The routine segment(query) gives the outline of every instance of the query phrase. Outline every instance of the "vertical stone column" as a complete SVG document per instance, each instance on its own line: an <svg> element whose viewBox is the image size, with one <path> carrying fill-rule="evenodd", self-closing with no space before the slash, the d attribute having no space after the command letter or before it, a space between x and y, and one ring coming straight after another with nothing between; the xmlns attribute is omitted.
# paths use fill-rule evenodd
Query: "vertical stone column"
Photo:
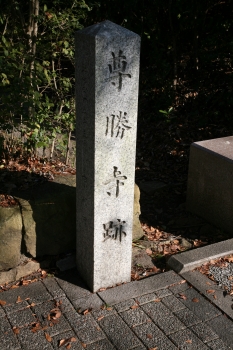
<svg viewBox="0 0 233 350"><path fill-rule="evenodd" d="M76 127L77 147L77 216L77 268L93 292L120 283L130 281L131 275L132 235L136 141L138 93L140 42L140 37L134 33L109 21L105 21L76 32L76 106L77 122Z"/></svg>

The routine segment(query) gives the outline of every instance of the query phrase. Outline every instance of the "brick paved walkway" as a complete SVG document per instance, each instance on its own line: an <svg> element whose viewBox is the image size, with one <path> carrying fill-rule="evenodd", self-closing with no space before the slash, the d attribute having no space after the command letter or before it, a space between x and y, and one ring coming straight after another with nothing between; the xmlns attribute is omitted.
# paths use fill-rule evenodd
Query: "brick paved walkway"
<svg viewBox="0 0 233 350"><path fill-rule="evenodd" d="M90 293L77 275L76 270L71 270L56 278L47 278L38 282L0 293L0 349L19 350L66 349L109 350L113 349L122 350L132 349L136 350L151 349L157 350L178 349L211 349L218 350L233 349L233 322L223 314L221 310L185 282L182 277L172 271L116 287L94 294ZM62 340L67 342L59 348L59 345ZM84 313L89 308L90 312Z"/></svg>

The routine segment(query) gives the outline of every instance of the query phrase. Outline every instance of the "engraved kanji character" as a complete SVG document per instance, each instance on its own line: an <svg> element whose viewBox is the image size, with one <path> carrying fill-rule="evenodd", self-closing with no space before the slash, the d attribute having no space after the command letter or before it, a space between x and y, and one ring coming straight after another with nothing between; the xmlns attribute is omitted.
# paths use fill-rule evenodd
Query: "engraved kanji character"
<svg viewBox="0 0 233 350"><path fill-rule="evenodd" d="M106 117L107 121L106 126L106 130L105 135L108 135L106 134L111 133L111 137L113 137L115 131L115 136L118 137L118 135L121 139L125 136L124 135L125 130L128 130L132 128L128 125L127 125L129 122L128 117L126 112L119 111L119 115L112 114L110 117Z"/></svg>
<svg viewBox="0 0 233 350"><path fill-rule="evenodd" d="M103 227L105 231L103 234L104 238L104 242L105 241L109 238L116 240L118 237L120 242L121 242L122 238L122 233L125 237L126 236L126 232L123 231L123 227L126 222L119 219L118 218L115 222L111 221L105 224L103 224Z"/></svg>
<svg viewBox="0 0 233 350"><path fill-rule="evenodd" d="M105 183L105 185L109 185L108 188L107 194L110 196L111 196L111 191L114 187L115 189L115 194L117 198L119 195L119 187L124 185L124 183L125 182L121 181L127 179L127 177L122 175L120 171L118 171L118 167L115 167L114 165L113 169L114 169L113 173L113 177Z"/></svg>
<svg viewBox="0 0 233 350"><path fill-rule="evenodd" d="M125 72L127 65L126 56L123 55L123 51L119 50L119 53L117 57L114 52L111 53L112 55L111 63L109 64L108 64L110 76L111 79L114 79L117 75L118 79L118 90L120 91L122 87L122 82L123 76L127 76L127 77L131 78L131 74L125 73ZM112 81L112 85L116 85L114 81Z"/></svg>

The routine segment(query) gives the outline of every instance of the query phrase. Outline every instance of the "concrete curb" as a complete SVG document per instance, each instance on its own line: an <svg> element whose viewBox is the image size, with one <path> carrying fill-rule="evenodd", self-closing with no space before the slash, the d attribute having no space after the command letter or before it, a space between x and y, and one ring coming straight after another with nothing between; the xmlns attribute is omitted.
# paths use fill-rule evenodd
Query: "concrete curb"
<svg viewBox="0 0 233 350"><path fill-rule="evenodd" d="M218 258L226 255L233 254L233 239L228 240L195 249L171 256L167 262L168 266L176 272L181 274L188 271L192 270L197 267L210 260Z"/></svg>
<svg viewBox="0 0 233 350"><path fill-rule="evenodd" d="M213 281L209 279L209 278L198 271L190 271L182 274L182 277L203 295L208 299L210 300L212 304L214 304L232 319L233 319L233 313L232 304L233 306L232 296L228 295L224 295L224 290ZM210 290L215 292L209 292Z"/></svg>

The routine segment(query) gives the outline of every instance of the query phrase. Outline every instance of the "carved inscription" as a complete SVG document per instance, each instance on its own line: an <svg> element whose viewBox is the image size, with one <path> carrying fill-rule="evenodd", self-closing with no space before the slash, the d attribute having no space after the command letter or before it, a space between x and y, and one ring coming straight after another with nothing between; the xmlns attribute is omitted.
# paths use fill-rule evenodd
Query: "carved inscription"
<svg viewBox="0 0 233 350"><path fill-rule="evenodd" d="M128 125L127 125L129 122L128 117L126 112L119 111L119 114L111 114L110 118L108 115L106 118L106 128L105 135L111 135L111 137L118 137L122 139L124 136L125 130L128 130L132 128Z"/></svg>
<svg viewBox="0 0 233 350"><path fill-rule="evenodd" d="M131 78L131 74L126 73L127 63L126 56L123 55L123 51L121 50L119 50L118 56L113 52L111 52L112 58L110 59L110 63L108 64L109 72L111 83L112 85L116 86L116 84L115 80L117 79L118 85L118 90L119 92L122 88L122 83L123 77L126 77Z"/></svg>
<svg viewBox="0 0 233 350"><path fill-rule="evenodd" d="M113 188L114 190L115 188L115 197L117 198L119 195L119 188L124 185L124 182L121 180L125 180L128 178L125 176L121 175L121 173L122 172L118 171L118 167L115 167L114 165L113 170L114 168L113 173L111 179L105 182L104 184L109 186L108 187L107 193L110 197L112 193Z"/></svg>
<svg viewBox="0 0 233 350"><path fill-rule="evenodd" d="M116 221L109 221L108 223L104 224L103 225L104 230L105 232L103 234L104 238L104 242L105 241L110 238L115 240L119 239L120 243L122 239L122 235L126 236L126 232L122 230L124 230L124 226L126 222L119 219L116 219Z"/></svg>

